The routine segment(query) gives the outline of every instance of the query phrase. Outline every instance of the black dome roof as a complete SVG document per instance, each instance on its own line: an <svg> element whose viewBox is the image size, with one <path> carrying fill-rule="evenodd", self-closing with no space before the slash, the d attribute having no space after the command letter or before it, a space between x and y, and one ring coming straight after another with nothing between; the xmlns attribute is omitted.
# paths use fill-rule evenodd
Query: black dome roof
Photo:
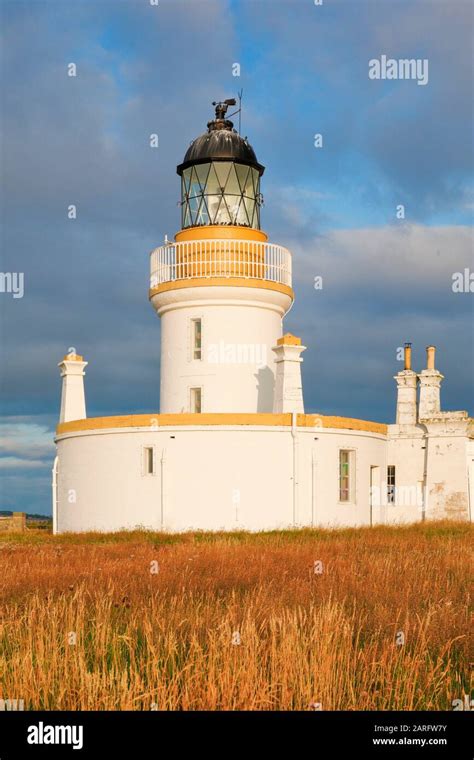
<svg viewBox="0 0 474 760"><path fill-rule="evenodd" d="M256 154L246 138L242 138L233 127L233 122L223 118L217 118L207 124L208 130L193 141L186 152L183 161L177 168L177 173L181 175L184 169L192 165L214 161L233 161L255 167L261 176L264 171L264 167L258 163Z"/></svg>

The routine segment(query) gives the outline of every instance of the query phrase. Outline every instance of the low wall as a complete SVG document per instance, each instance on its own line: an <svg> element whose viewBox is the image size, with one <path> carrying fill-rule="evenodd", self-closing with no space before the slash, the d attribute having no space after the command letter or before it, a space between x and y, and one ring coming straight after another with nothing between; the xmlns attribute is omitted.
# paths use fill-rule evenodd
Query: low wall
<svg viewBox="0 0 474 760"><path fill-rule="evenodd" d="M0 517L0 532L24 532L26 529L26 513L20 512L13 512L12 517Z"/></svg>

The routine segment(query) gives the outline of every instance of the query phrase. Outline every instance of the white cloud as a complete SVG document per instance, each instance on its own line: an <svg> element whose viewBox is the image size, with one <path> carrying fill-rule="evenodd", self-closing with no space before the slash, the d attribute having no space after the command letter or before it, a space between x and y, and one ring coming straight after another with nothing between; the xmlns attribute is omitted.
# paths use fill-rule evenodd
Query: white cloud
<svg viewBox="0 0 474 760"><path fill-rule="evenodd" d="M54 454L53 434L48 426L36 423L25 422L21 419L7 417L0 421L0 433L2 458L0 460L0 467L4 468L11 467L23 466L31 468L45 466L45 460L49 460Z"/></svg>
<svg viewBox="0 0 474 760"><path fill-rule="evenodd" d="M0 457L0 470L3 469L7 470L14 469L21 469L23 470L28 469L45 469L45 462L41 460L34 460L24 459L17 457L8 457Z"/></svg>
<svg viewBox="0 0 474 760"><path fill-rule="evenodd" d="M423 288L424 298L430 289L438 288L450 291L454 273L472 265L473 230L466 226L454 226L432 227L416 224L401 224L374 228L334 230L323 236L315 237L301 245L296 244L293 249L295 276L301 281L307 281L308 277L319 274L326 278L327 284L334 283L340 288L354 289L360 287L366 288L381 287L392 290L398 286L410 289Z"/></svg>

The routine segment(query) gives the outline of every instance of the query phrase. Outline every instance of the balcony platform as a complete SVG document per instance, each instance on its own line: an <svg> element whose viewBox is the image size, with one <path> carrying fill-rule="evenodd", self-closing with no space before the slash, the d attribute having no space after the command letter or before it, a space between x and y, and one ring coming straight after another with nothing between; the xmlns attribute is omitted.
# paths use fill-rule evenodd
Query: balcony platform
<svg viewBox="0 0 474 760"><path fill-rule="evenodd" d="M290 251L281 246L263 241L221 238L184 241L171 243L157 248L150 253L150 289L155 292L167 283L179 283L191 280L209 280L213 279L238 281L236 285L241 285L247 280L279 285L291 290L292 282L292 259Z"/></svg>

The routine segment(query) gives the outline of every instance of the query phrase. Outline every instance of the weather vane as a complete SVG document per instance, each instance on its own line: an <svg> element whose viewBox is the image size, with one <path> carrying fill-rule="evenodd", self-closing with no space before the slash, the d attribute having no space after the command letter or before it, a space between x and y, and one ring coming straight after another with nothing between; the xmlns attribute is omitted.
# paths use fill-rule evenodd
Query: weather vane
<svg viewBox="0 0 474 760"><path fill-rule="evenodd" d="M227 99L222 102L212 102L212 104L215 108L216 119L224 119L227 112L229 106L233 106L236 105L236 100L233 98Z"/></svg>

